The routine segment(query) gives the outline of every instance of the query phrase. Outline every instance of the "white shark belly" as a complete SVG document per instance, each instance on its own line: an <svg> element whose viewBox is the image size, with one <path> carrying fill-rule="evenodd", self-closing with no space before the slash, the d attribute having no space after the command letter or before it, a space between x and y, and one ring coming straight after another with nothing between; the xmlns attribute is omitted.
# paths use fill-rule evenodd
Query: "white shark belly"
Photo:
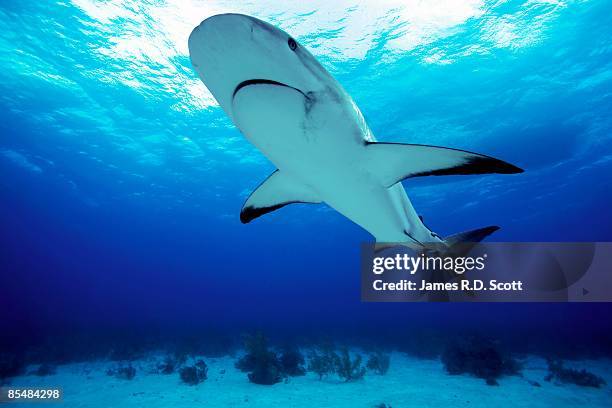
<svg viewBox="0 0 612 408"><path fill-rule="evenodd" d="M409 231L419 223L410 222L408 216L412 207L401 184L394 185L390 188L383 186L371 172L363 164L365 153L363 147L355 144L349 137L343 138L336 137L327 141L316 143L298 143L296 147L292 138L279 140L262 150L278 169L317 192L322 201L369 232L380 242L406 242L405 231ZM257 141L257 135L250 135L250 139ZM288 155L288 150L296 153ZM343 152L338 155L331 152ZM290 146L286 141L291 141Z"/></svg>
<svg viewBox="0 0 612 408"><path fill-rule="evenodd" d="M274 86L258 86L243 90L236 95L234 103L237 123L243 133L280 171L316 192L321 200L372 234L378 241L391 242L402 242L407 240L407 232L418 240L429 238L429 231L422 227L401 183L388 188L382 184L377 176L368 165L365 131L360 118L354 116L359 112L355 108L319 99L318 103L307 110L303 95L290 88ZM275 109L278 105L283 107L282 115ZM275 101L266 104L262 101Z"/></svg>
<svg viewBox="0 0 612 408"><path fill-rule="evenodd" d="M322 198L328 205L373 235L378 242L403 242L407 240L404 231L410 228L402 208L401 195L398 189L403 189L399 185L388 189L380 185L353 182L339 179L337 184L332 184L333 180L329 180L328 185L318 186ZM338 187L341 182L343 187Z"/></svg>

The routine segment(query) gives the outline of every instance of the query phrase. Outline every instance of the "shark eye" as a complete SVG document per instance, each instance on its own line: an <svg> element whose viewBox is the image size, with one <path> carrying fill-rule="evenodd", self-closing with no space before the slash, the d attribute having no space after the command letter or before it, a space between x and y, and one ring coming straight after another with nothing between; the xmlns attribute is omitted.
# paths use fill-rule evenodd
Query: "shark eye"
<svg viewBox="0 0 612 408"><path fill-rule="evenodd" d="M288 40L288 44L289 48L293 51L297 48L297 44L295 40L293 38L289 38Z"/></svg>

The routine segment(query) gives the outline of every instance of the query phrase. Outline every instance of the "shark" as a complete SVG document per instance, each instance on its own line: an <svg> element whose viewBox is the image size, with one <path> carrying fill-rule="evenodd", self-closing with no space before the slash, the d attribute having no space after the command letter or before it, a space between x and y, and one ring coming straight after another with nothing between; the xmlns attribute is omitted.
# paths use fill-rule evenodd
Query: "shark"
<svg viewBox="0 0 612 408"><path fill-rule="evenodd" d="M448 246L458 242L478 242L497 230L498 226L490 226L460 233L444 238L429 229L415 210L402 183L406 179L427 176L522 173L522 169L499 159L463 150L419 144L380 142L375 138L356 103L340 84L315 58L308 49L283 30L259 19L243 14L221 14L207 18L191 32L188 41L190 60L196 72L223 110L244 136L273 163L277 169L253 191L244 204L239 215L243 224L293 203L324 203L370 233L378 243L408 243L424 247L430 244Z"/></svg>

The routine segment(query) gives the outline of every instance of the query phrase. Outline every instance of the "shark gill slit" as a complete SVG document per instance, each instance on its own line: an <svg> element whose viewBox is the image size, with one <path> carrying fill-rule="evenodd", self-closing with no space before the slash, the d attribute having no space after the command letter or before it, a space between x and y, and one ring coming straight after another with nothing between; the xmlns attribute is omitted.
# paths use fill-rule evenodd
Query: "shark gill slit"
<svg viewBox="0 0 612 408"><path fill-rule="evenodd" d="M301 93L307 100L311 100L309 96L301 90L297 88L291 86L277 81L265 79L251 79L240 82L236 87L232 95L233 99L239 91L244 88L249 86L256 85L268 85L281 86L289 88Z"/></svg>

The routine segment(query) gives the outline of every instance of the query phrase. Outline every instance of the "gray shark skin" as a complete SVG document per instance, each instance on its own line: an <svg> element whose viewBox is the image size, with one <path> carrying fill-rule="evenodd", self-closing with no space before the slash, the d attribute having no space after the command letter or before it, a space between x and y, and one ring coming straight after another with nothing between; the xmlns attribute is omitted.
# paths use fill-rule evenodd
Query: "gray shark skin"
<svg viewBox="0 0 612 408"><path fill-rule="evenodd" d="M500 160L475 153L441 147L377 142L355 103L342 87L317 61L308 50L282 30L250 16L235 14L222 14L205 19L190 35L188 45L192 64L201 79L225 112L247 139L263 153L277 168L248 198L240 214L241 222L247 223L260 216L291 203L325 203L372 234L378 242L406 242L422 245L447 242L426 227L415 211L401 183L406 178L430 175L478 174L493 173L521 173L521 169ZM488 227L453 236L451 240L480 240L498 228Z"/></svg>

